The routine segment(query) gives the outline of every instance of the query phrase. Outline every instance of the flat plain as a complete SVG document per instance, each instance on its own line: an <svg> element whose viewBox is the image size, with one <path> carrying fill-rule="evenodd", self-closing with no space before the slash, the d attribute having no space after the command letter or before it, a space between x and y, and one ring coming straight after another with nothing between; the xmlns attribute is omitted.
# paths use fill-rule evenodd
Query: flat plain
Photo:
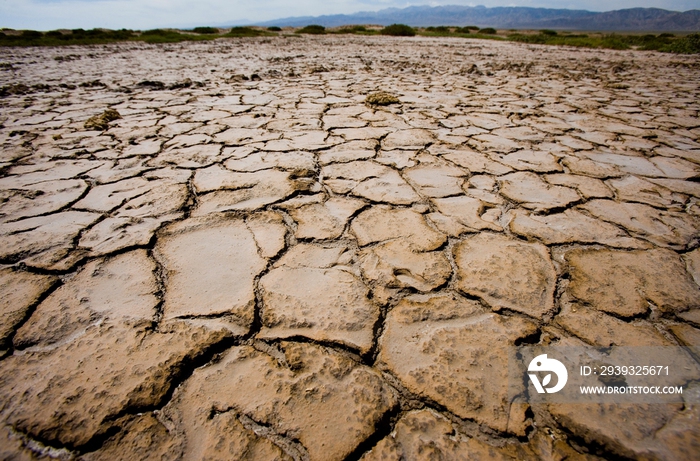
<svg viewBox="0 0 700 461"><path fill-rule="evenodd" d="M700 412L697 383L687 383L687 402L675 404L532 404L510 399L505 376L508 351L521 344L588 346L700 346L700 58L652 52L580 49L465 39L285 35L158 45L128 43L86 47L0 48L0 350L0 459L150 460L551 459L694 459L700 451ZM368 104L367 97L380 91L396 98L376 98L387 105Z"/></svg>

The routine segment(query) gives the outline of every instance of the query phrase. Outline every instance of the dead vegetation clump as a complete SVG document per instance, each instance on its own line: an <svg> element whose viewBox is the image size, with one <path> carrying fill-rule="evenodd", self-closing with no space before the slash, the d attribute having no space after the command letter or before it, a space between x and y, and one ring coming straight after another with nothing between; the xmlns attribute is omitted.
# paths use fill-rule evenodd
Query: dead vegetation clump
<svg viewBox="0 0 700 461"><path fill-rule="evenodd" d="M368 95L365 100L365 103L370 106L385 106L393 104L399 104L400 100L395 96L387 92L379 91Z"/></svg>
<svg viewBox="0 0 700 461"><path fill-rule="evenodd" d="M106 109L102 114L98 115L92 117L86 121L84 127L87 129L103 131L109 128L108 124L112 121L121 118L121 116L117 110L113 109Z"/></svg>

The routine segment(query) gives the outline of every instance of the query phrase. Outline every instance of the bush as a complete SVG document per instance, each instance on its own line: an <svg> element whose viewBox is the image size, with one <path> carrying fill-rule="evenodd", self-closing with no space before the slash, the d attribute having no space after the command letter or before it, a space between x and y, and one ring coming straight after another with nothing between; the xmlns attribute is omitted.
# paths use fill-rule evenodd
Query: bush
<svg viewBox="0 0 700 461"><path fill-rule="evenodd" d="M461 29L472 30L476 31L480 30L480 28L476 26L466 26Z"/></svg>
<svg viewBox="0 0 700 461"><path fill-rule="evenodd" d="M308 25L303 28L296 31L296 33L303 34L325 34L325 27L320 25Z"/></svg>
<svg viewBox="0 0 700 461"><path fill-rule="evenodd" d="M218 34L219 32L220 31L216 28L212 27L196 27L192 29L192 32L199 34Z"/></svg>
<svg viewBox="0 0 700 461"><path fill-rule="evenodd" d="M490 28L483 28L479 30L479 33L484 34L494 35L498 33L497 32L494 28Z"/></svg>
<svg viewBox="0 0 700 461"><path fill-rule="evenodd" d="M474 30L467 27L457 27L455 30L456 33L467 34L471 33L471 30Z"/></svg>
<svg viewBox="0 0 700 461"><path fill-rule="evenodd" d="M111 37L115 40L126 40L134 36L133 31L134 30L126 29L119 29L121 30L113 31L111 33Z"/></svg>
<svg viewBox="0 0 700 461"><path fill-rule="evenodd" d="M669 46L667 50L674 53L685 54L695 54L700 53L700 34L694 33L678 39Z"/></svg>
<svg viewBox="0 0 700 461"><path fill-rule="evenodd" d="M644 35L632 35L624 36L624 40L626 44L638 47L643 50L661 50L673 42L671 38L652 35L653 34L648 34Z"/></svg>
<svg viewBox="0 0 700 461"><path fill-rule="evenodd" d="M141 32L141 36L140 39L148 43L174 43L186 40L199 39L195 36L181 34L177 31L160 29L152 29Z"/></svg>
<svg viewBox="0 0 700 461"><path fill-rule="evenodd" d="M261 30L253 29L249 27L232 27L230 31L225 35L232 37L254 37L264 35L268 35L269 33Z"/></svg>
<svg viewBox="0 0 700 461"><path fill-rule="evenodd" d="M335 33L342 34L351 34L368 32L365 26L348 26L340 28L336 31L335 32Z"/></svg>
<svg viewBox="0 0 700 461"><path fill-rule="evenodd" d="M603 37L600 43L599 47L608 49L623 50L629 49L630 47L623 39L623 38L615 34L611 34Z"/></svg>
<svg viewBox="0 0 700 461"><path fill-rule="evenodd" d="M23 38L40 38L44 35L41 32L33 30L26 30L22 31L21 36Z"/></svg>
<svg viewBox="0 0 700 461"><path fill-rule="evenodd" d="M445 26L435 26L437 27L430 26L425 29L425 30L430 32L445 33L450 33L451 31L449 27Z"/></svg>
<svg viewBox="0 0 700 461"><path fill-rule="evenodd" d="M379 32L383 35L400 36L415 36L415 30L408 25L400 24L393 24L386 27Z"/></svg>
<svg viewBox="0 0 700 461"><path fill-rule="evenodd" d="M282 31L282 29L280 27L276 26L272 26L267 28L268 31L277 32Z"/></svg>
<svg viewBox="0 0 700 461"><path fill-rule="evenodd" d="M540 30L540 33L547 36L556 36L557 34L557 32L553 30L550 30L546 29L544 30Z"/></svg>
<svg viewBox="0 0 700 461"><path fill-rule="evenodd" d="M170 32L162 29L152 29L144 31L141 32L141 36L166 36L170 34ZM74 29L73 34L75 34L75 30Z"/></svg>

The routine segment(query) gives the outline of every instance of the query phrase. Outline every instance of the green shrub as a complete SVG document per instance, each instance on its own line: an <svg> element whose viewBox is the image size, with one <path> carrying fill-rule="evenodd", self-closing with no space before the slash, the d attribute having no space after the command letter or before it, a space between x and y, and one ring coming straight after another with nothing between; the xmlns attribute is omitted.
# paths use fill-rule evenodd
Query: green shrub
<svg viewBox="0 0 700 461"><path fill-rule="evenodd" d="M355 25L357 26L346 26L339 29L333 32L333 33L340 34L350 34L363 33L367 33L368 31L365 26L359 26Z"/></svg>
<svg viewBox="0 0 700 461"><path fill-rule="evenodd" d="M302 34L325 34L325 27L320 25L308 25L303 28L296 31L295 33Z"/></svg>
<svg viewBox="0 0 700 461"><path fill-rule="evenodd" d="M231 30L224 36L235 37L253 37L265 35L272 35L265 31L260 30L247 27L232 27Z"/></svg>
<svg viewBox="0 0 700 461"><path fill-rule="evenodd" d="M122 29L115 31L111 31L111 35L110 36L112 39L121 41L126 40L134 36L133 30L127 29Z"/></svg>
<svg viewBox="0 0 700 461"><path fill-rule="evenodd" d="M643 50L660 50L672 43L674 39L667 37L657 36L650 34L644 35L630 35L621 37L625 43L632 46L636 46Z"/></svg>
<svg viewBox="0 0 700 461"><path fill-rule="evenodd" d="M146 30L141 32L141 36L165 36L170 34L170 31L168 31L161 29L149 29L151 30ZM72 32L75 34L75 31Z"/></svg>
<svg viewBox="0 0 700 461"><path fill-rule="evenodd" d="M393 24L386 27L379 32L383 35L400 36L415 36L415 30L409 26L404 24Z"/></svg>
<svg viewBox="0 0 700 461"><path fill-rule="evenodd" d="M678 39L665 49L673 53L686 54L695 54L700 53L700 34L694 33Z"/></svg>
<svg viewBox="0 0 700 461"><path fill-rule="evenodd" d="M267 28L268 31L277 32L282 31L282 29L280 27L276 26L272 26Z"/></svg>
<svg viewBox="0 0 700 461"><path fill-rule="evenodd" d="M476 26L466 26L461 29L472 30L476 31L480 30L480 28Z"/></svg>
<svg viewBox="0 0 700 461"><path fill-rule="evenodd" d="M540 30L540 33L544 35L550 36L554 36L558 35L556 31L552 30L544 29L545 30Z"/></svg>
<svg viewBox="0 0 700 461"><path fill-rule="evenodd" d="M217 34L219 33L219 29L212 27L196 27L192 29L192 32L199 34Z"/></svg>
<svg viewBox="0 0 700 461"><path fill-rule="evenodd" d="M452 34L450 27L446 26L432 26L425 28L425 32L428 32L432 34L439 35L448 35Z"/></svg>
<svg viewBox="0 0 700 461"><path fill-rule="evenodd" d="M493 35L497 34L497 32L494 28L490 28L483 28L479 30L479 33L484 34Z"/></svg>
<svg viewBox="0 0 700 461"><path fill-rule="evenodd" d="M198 36L186 35L181 34L177 31L160 29L152 29L141 32L139 39L149 43L169 43L200 39Z"/></svg>
<svg viewBox="0 0 700 461"><path fill-rule="evenodd" d="M471 30L474 30L467 27L458 27L455 29L455 33L467 34L471 33Z"/></svg>
<svg viewBox="0 0 700 461"><path fill-rule="evenodd" d="M40 38L44 35L41 32L33 30L26 30L22 31L21 36L23 38L31 38L29 39L36 38Z"/></svg>
<svg viewBox="0 0 700 461"><path fill-rule="evenodd" d="M623 38L615 34L611 34L603 37L599 46L599 47L608 49L621 50L625 50L631 48L623 39Z"/></svg>

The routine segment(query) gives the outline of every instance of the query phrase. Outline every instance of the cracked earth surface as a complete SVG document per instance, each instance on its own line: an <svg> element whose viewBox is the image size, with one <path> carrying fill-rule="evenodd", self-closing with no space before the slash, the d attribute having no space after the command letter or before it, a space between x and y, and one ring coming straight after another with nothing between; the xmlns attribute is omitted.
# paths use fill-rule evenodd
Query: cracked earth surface
<svg viewBox="0 0 700 461"><path fill-rule="evenodd" d="M580 50L472 40L344 36L282 37L162 45L118 44L106 46L0 50L0 84L22 83L26 94L0 98L0 350L0 459L162 460L527 459L693 459L700 450L700 408L695 405L529 405L509 401L506 385L506 350L522 343L612 346L700 345L700 62L697 57L629 51ZM379 107L365 105L366 96L379 90L397 96L400 103ZM121 119L93 118L107 109L116 109Z"/></svg>

